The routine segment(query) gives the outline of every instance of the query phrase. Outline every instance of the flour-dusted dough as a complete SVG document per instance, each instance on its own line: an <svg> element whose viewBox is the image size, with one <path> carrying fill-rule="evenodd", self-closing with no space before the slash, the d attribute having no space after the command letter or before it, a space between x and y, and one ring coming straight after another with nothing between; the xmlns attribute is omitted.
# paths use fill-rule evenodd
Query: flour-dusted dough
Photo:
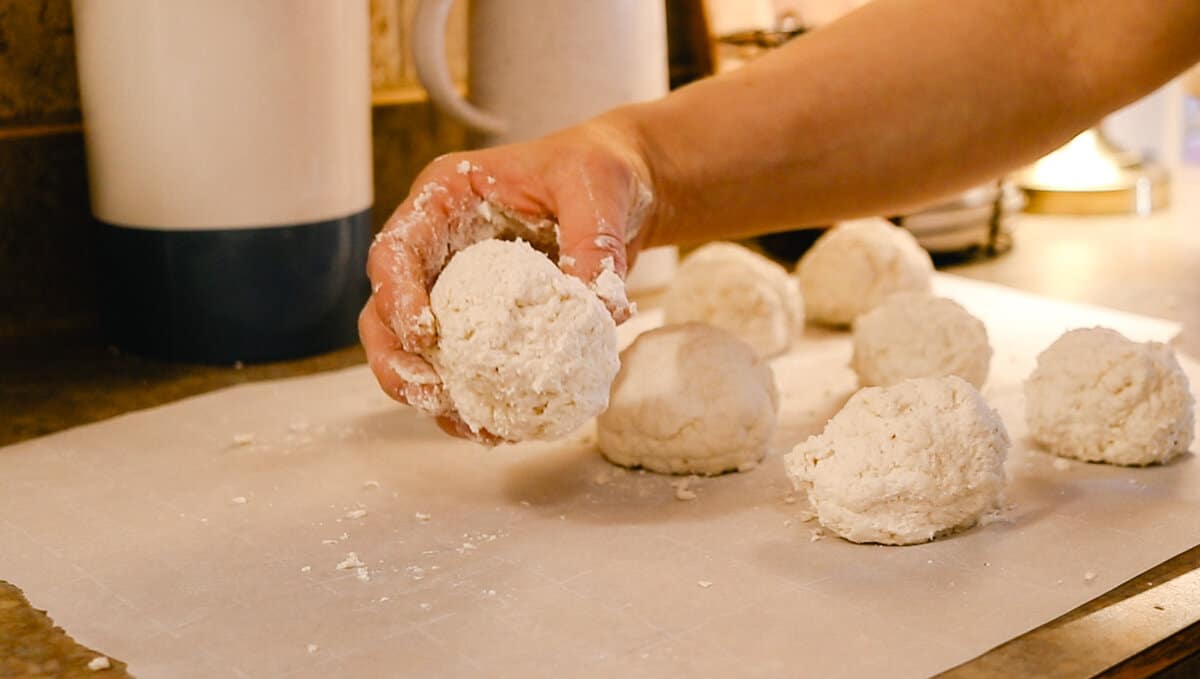
<svg viewBox="0 0 1200 679"><path fill-rule="evenodd" d="M441 273L431 292L431 304L438 331L438 345L427 356L441 377L454 408L472 431L484 430L509 441L560 438L606 408L610 385L619 368L615 324L604 305L581 281L560 271L547 257L522 241L484 240L457 253Z"/></svg>
<svg viewBox="0 0 1200 679"><path fill-rule="evenodd" d="M932 269L931 259L909 232L882 219L871 218L843 222L822 235L799 262L797 271L809 318L822 323L838 326L849 325L859 315L874 308L892 293L904 290L929 291Z"/></svg>
<svg viewBox="0 0 1200 679"><path fill-rule="evenodd" d="M613 385L610 407L598 419L599 446L607 459L618 465L644 468L662 473L715 475L761 461L775 428L779 399L772 370L750 347L727 332L706 324L689 323L664 327L642 334L621 355L621 369Z"/></svg>
<svg viewBox="0 0 1200 679"><path fill-rule="evenodd" d="M984 514L998 508L1006 479L1003 467L1010 441L1000 418L973 386L956 376L912 379L890 387L870 387L859 390L827 424L823 433L798 445L784 460L797 489L805 492L821 524L849 541L903 545L920 543L975 524Z"/></svg>
<svg viewBox="0 0 1200 679"><path fill-rule="evenodd" d="M1068 331L1038 356L1037 366L1025 383L1026 417L1031 437L1055 455L1088 461L1127 465L1162 463L1187 450L1193 439L1193 400L1187 379L1169 346L1157 342L1135 343L1114 330L1100 327Z"/></svg>
<svg viewBox="0 0 1200 679"><path fill-rule="evenodd" d="M760 356L769 357L785 352L794 338L803 333L804 307L798 283L782 266L737 244L721 242L702 246L684 259L663 299L664 319L668 325L693 321L704 322L730 332L750 345Z"/></svg>
<svg viewBox="0 0 1200 679"><path fill-rule="evenodd" d="M979 389L987 378L992 351L984 324L955 301L918 292L900 292L889 297L880 305L855 319L853 330L853 356L851 364L857 375L861 386L888 386L910 378L958 375Z"/></svg>

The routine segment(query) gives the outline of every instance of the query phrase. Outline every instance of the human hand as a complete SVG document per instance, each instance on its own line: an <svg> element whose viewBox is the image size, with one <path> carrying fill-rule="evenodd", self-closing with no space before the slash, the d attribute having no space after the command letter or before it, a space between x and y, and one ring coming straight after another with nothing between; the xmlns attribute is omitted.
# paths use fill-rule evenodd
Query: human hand
<svg viewBox="0 0 1200 679"><path fill-rule="evenodd" d="M488 431L472 432L456 413L435 370L421 355L437 344L437 330L429 303L429 290L453 254L483 239L520 237L549 255L565 273L578 277L593 288L619 324L632 312L620 284L640 245L648 236L653 204L648 176L633 138L615 126L596 121L527 143L443 156L432 163L418 176L408 197L391 216L370 250L367 269L373 291L359 318L359 332L371 368L382 389L393 398L434 416L445 432L490 444L502 442Z"/></svg>

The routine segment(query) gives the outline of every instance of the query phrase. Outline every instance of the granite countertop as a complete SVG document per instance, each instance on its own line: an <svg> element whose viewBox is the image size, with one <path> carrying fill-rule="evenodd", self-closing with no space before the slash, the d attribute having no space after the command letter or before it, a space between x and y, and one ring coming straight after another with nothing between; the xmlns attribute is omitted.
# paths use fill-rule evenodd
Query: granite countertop
<svg viewBox="0 0 1200 679"><path fill-rule="evenodd" d="M1200 168L1176 173L1173 208L1148 218L1116 217L1094 218L1024 217L1016 224L1013 250L1004 256L945 267L951 273L1007 285L1050 297L1105 306L1182 322L1184 330L1176 346L1196 359L1200 356L1200 249ZM8 425L0 430L0 446L243 382L303 375L363 363L362 349L351 347L308 359L255 366L198 366L173 364L126 355L95 341L81 344L30 346L0 357L0 408ZM0 653L31 659L22 676L73 676L94 654L71 643L43 617L33 612L16 591L0 583ZM984 657L1029 658L1046 651L1047 634L1146 589L1146 581L1159 582L1200 568L1199 546ZM1105 676L1133 676L1174 663L1173 672L1200 672L1200 623L1110 670ZM988 664L977 661L959 669L962 676L988 676ZM111 676L123 676L124 669L115 664ZM36 663L46 671L40 673L27 669ZM5 640L16 640L15 647L5 647ZM0 661L0 675L8 668Z"/></svg>

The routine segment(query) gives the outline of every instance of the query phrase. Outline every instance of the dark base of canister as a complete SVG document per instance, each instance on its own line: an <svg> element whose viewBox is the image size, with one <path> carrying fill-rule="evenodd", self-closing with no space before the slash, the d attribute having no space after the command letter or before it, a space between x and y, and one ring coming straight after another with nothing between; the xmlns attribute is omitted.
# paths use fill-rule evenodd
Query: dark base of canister
<svg viewBox="0 0 1200 679"><path fill-rule="evenodd" d="M106 326L112 340L124 351L176 361L206 363L263 362L308 356L351 345L357 341L356 318L370 291L364 266L372 235L370 209L338 219L283 226L210 230L183 230L132 228L101 223Z"/></svg>

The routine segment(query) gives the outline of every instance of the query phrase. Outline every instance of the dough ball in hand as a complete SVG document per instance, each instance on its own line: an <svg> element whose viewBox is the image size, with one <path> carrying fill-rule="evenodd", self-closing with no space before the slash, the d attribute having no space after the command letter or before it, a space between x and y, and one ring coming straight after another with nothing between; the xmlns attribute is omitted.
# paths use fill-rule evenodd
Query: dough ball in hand
<svg viewBox="0 0 1200 679"><path fill-rule="evenodd" d="M599 447L608 460L621 466L640 467L661 473L716 475L763 459L776 424L779 398L771 368L750 347L729 333L706 324L690 323L662 327L640 335L621 355L621 369L613 385L610 406L598 419Z"/></svg>
<svg viewBox="0 0 1200 679"><path fill-rule="evenodd" d="M916 292L901 292L888 297L883 303L855 320L853 328L853 352L852 365L862 386L888 386L912 378L957 375L978 388L986 381L992 352L984 324L953 300Z"/></svg>
<svg viewBox="0 0 1200 679"><path fill-rule="evenodd" d="M933 264L927 252L923 250L911 234L883 219L871 218L840 223L821 236L799 262L797 272L809 317L817 322L837 326L849 325L860 315L872 309L893 293L906 290L929 292Z"/></svg>
<svg viewBox="0 0 1200 679"><path fill-rule="evenodd" d="M1162 463L1187 450L1193 439L1193 400L1187 379L1170 348L1158 342L1135 343L1114 330L1100 327L1068 331L1038 356L1037 366L1025 383L1026 417L1031 437L1052 454L1088 461L1127 465Z"/></svg>
<svg viewBox="0 0 1200 679"><path fill-rule="evenodd" d="M560 438L604 410L612 381L619 367L615 323L603 304L581 281L560 271L547 257L522 241L484 240L456 253L441 273L429 296L438 331L438 345L426 355L441 377L454 408L474 433L484 430L507 441Z"/></svg>
<svg viewBox="0 0 1200 679"><path fill-rule="evenodd" d="M919 543L974 525L984 514L998 508L1006 481L1004 463L1010 441L1000 418L973 386L956 376L913 379L888 387L870 387L859 390L827 424L821 435L811 437L786 456L786 468L798 490L805 492L821 524L849 541L902 545Z"/></svg>
<svg viewBox="0 0 1200 679"><path fill-rule="evenodd" d="M737 244L720 241L703 246L685 258L663 299L664 319L667 325L694 321L707 323L730 332L751 346L760 356L769 357L785 352L791 345L793 338L803 333L804 307L798 283L782 266Z"/></svg>

